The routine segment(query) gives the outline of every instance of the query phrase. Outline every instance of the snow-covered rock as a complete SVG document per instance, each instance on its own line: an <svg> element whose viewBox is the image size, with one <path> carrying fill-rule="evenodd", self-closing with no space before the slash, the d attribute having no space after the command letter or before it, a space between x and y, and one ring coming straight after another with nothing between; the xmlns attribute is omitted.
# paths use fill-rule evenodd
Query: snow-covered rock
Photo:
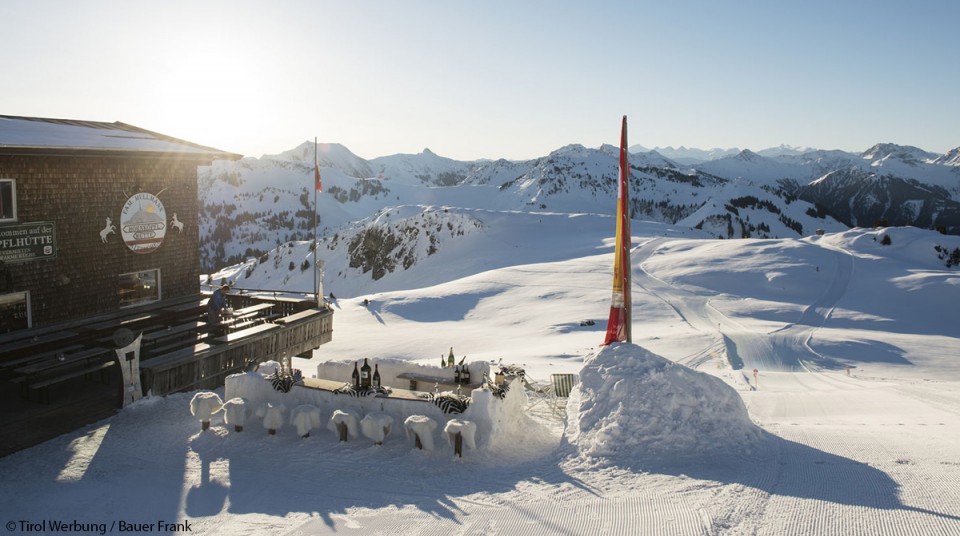
<svg viewBox="0 0 960 536"><path fill-rule="evenodd" d="M580 384L574 389L568 402L568 417L566 441L582 455L594 458L605 458L614 463L627 463L662 454L678 457L708 453L712 451L736 451L750 447L761 439L763 433L750 419L742 400L736 391L718 378L677 364L630 343L613 343L588 356L580 375Z"/></svg>

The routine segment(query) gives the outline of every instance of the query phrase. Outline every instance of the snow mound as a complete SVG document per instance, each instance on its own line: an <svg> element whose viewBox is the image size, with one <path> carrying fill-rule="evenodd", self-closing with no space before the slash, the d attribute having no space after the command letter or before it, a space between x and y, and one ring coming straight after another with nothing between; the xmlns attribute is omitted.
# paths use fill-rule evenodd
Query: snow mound
<svg viewBox="0 0 960 536"><path fill-rule="evenodd" d="M616 463L625 463L664 454L676 457L719 451L749 451L763 436L761 430L751 422L742 400L735 390L718 378L679 365L630 343L613 343L586 357L580 376L580 383L571 395L568 405L566 440L584 456L607 459Z"/></svg>

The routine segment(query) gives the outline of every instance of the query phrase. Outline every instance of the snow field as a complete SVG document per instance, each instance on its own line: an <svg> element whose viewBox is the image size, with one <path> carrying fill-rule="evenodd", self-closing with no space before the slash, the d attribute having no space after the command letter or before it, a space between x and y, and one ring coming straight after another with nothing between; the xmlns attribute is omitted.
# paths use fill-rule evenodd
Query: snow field
<svg viewBox="0 0 960 536"><path fill-rule="evenodd" d="M580 427L577 449L564 448L561 422L548 421L550 434L512 450L469 450L458 460L441 440L434 451L418 451L397 429L380 447L359 440L342 443L325 428L302 440L289 423L271 437L252 416L239 434L216 413L206 433L188 411L192 393L140 401L108 420L0 460L0 520L66 516L90 523L124 517L130 522L189 519L196 534L380 533L403 534L955 534L960 535L960 376L957 366L958 326L945 320L958 302L957 272L938 268L921 241L941 238L920 230L895 229L891 247L876 246L868 229L807 240L763 243L761 264L737 242L674 243L683 237L637 238L634 261L634 330L638 349L697 368L682 377L661 373L670 395L643 380L653 360L645 353L608 362L597 352L609 304L610 250L541 264L518 248L516 264L460 278L441 273L442 283L413 290L388 290L356 298L336 300L335 340L293 366L309 372L322 360L388 357L433 363L452 346L459 359L523 363L534 381L546 382L554 372L584 372L580 406L567 407ZM645 407L668 413L701 394L720 400L741 400L741 408L714 415L697 406L685 422L657 444ZM755 441L737 442L738 426L754 430ZM754 382L749 362L769 362ZM794 372L778 372L777 363L804 364ZM733 369L731 351L746 365ZM729 429L708 428L707 417ZM724 246L731 247L724 278ZM853 364L850 374L833 364ZM705 373L728 384L700 379ZM542 416L543 400L531 399Z"/></svg>

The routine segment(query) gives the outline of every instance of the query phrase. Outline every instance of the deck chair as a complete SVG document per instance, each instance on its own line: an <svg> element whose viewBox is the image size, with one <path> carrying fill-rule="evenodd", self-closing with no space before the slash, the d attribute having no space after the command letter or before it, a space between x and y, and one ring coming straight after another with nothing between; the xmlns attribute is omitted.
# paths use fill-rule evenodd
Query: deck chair
<svg viewBox="0 0 960 536"><path fill-rule="evenodd" d="M568 398L573 387L577 384L579 379L577 374L551 374L551 382L554 394L556 398Z"/></svg>

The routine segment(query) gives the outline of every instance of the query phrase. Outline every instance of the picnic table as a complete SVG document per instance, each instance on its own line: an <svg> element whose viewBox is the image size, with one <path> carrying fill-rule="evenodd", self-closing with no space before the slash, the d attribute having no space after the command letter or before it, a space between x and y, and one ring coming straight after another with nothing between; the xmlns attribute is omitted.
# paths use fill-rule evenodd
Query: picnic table
<svg viewBox="0 0 960 536"><path fill-rule="evenodd" d="M43 389L42 396L46 400L46 388L73 378L99 371L103 371L113 363L109 348L95 347L68 354L60 353L45 360L25 365L13 370L18 376L15 380L21 384L21 394L26 397L29 389Z"/></svg>
<svg viewBox="0 0 960 536"><path fill-rule="evenodd" d="M0 365L0 369L14 369L36 362L57 357L59 354L73 352L85 347L80 344L72 344L53 350L46 350L21 357L4 361Z"/></svg>
<svg viewBox="0 0 960 536"><path fill-rule="evenodd" d="M188 347L180 348L175 350L146 360L141 362L141 369L152 369L160 370L187 360L191 359L196 355L201 353L213 347L206 343L199 343Z"/></svg>
<svg viewBox="0 0 960 536"><path fill-rule="evenodd" d="M191 333L197 332L207 325L204 321L193 321L174 326L170 326L149 332L144 334L142 340L143 344L156 344L165 339L179 337Z"/></svg>
<svg viewBox="0 0 960 536"><path fill-rule="evenodd" d="M222 343L228 343L259 333L275 329L280 327L279 325L271 323L265 323L237 331L221 336L214 338L214 341Z"/></svg>
<svg viewBox="0 0 960 536"><path fill-rule="evenodd" d="M37 346L42 346L69 338L76 337L78 333L67 330L64 330L23 339L5 344L0 345L0 356L9 355L21 350Z"/></svg>
<svg viewBox="0 0 960 536"><path fill-rule="evenodd" d="M325 310L317 309L309 309L276 319L275 322L279 324L286 324L298 321L319 314L326 312Z"/></svg>
<svg viewBox="0 0 960 536"><path fill-rule="evenodd" d="M260 303L246 307L240 309L234 310L234 316L238 317L242 317L259 313L259 312L272 309L275 305L271 303Z"/></svg>
<svg viewBox="0 0 960 536"><path fill-rule="evenodd" d="M198 312L202 312L205 308L208 302L208 299L201 299L203 300L193 301L175 306L173 306L162 309L163 312L172 314L176 314Z"/></svg>
<svg viewBox="0 0 960 536"><path fill-rule="evenodd" d="M89 329L95 331L104 331L117 328L125 327L129 327L134 324L147 321L158 318L159 314L157 313L145 313L137 316L122 318L116 318L93 324L86 326Z"/></svg>

